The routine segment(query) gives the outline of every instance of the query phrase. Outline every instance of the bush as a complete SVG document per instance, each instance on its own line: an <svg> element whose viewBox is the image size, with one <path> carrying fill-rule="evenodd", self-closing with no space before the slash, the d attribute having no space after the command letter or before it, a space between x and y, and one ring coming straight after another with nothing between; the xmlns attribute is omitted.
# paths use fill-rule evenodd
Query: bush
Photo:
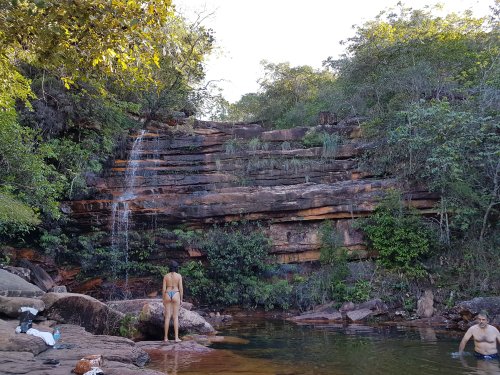
<svg viewBox="0 0 500 375"><path fill-rule="evenodd" d="M269 257L270 242L259 225L250 225L246 223L232 223L221 226L215 226L206 233L179 230L175 232L185 245L198 247L206 256L206 265L199 261L190 261L181 267L180 272L185 278L186 292L200 303L204 303L217 306L240 305L249 308L254 308L260 306L267 310L278 308L283 309L289 309L292 303L292 285L286 280L275 277L268 281L264 276L278 273L273 272Z"/></svg>
<svg viewBox="0 0 500 375"><path fill-rule="evenodd" d="M375 210L373 215L370 218L359 221L359 225L368 237L369 242L369 246L378 252L378 262L383 266L403 273L410 277L419 277L424 276L425 272L421 262L431 251L432 239L431 232L424 224L421 217L415 209L404 207L397 192L392 192L383 200Z"/></svg>

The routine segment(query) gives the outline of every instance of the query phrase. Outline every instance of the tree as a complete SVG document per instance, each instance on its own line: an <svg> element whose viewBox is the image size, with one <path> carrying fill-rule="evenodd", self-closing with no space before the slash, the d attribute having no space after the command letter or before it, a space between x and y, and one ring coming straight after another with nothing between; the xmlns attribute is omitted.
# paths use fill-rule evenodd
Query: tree
<svg viewBox="0 0 500 375"><path fill-rule="evenodd" d="M264 77L259 80L260 89L258 93L247 94L242 97L240 101L230 106L228 110L228 119L237 120L253 121L260 120L271 126L279 128L287 128L295 126L312 125L315 121L318 113L328 107L320 94L324 88L332 84L334 77L330 72L315 70L309 66L291 67L289 63L272 64L266 61L261 61L265 71Z"/></svg>
<svg viewBox="0 0 500 375"><path fill-rule="evenodd" d="M475 88L482 76L496 60L498 55L498 46L491 43L489 30L495 29L493 23L485 18L474 18L469 11L462 15L451 14L443 18L432 15L431 10L414 10L400 5L399 14L393 11L383 12L374 20L356 28L356 36L347 39L347 52L341 59L335 60L329 57L323 64L338 74L338 83L346 98L351 98L348 103L356 113L369 114L376 116L385 116L392 111L404 109L406 105L422 99L437 99L462 100L476 94Z"/></svg>
<svg viewBox="0 0 500 375"><path fill-rule="evenodd" d="M128 1L113 1L112 6L103 0L73 1L36 0L1 0L0 25L1 55L11 58L15 55L17 60L58 73L68 88L78 80L96 79L112 75L118 78L122 72L126 78L132 77L136 80L152 80L151 73L159 63L161 54L159 46L165 43L169 35L164 32L174 16L171 0ZM13 65L9 70L16 70Z"/></svg>
<svg viewBox="0 0 500 375"><path fill-rule="evenodd" d="M204 75L202 62L211 49L213 38L210 31L202 27L200 22L189 25L177 14L170 0L119 0L110 2L105 0L72 1L38 0L0 0L0 133L5 136L0 139L0 192L10 199L0 201L12 206L12 200L31 209L38 218L59 218L58 202L65 197L73 197L85 190L85 174L99 172L101 165L114 151L119 139L124 137L130 128L140 126L138 122L131 121L129 112L138 113L148 97L155 97L158 103L146 108L149 112L168 105L170 111L186 107L195 85ZM30 226L38 221L32 220Z"/></svg>

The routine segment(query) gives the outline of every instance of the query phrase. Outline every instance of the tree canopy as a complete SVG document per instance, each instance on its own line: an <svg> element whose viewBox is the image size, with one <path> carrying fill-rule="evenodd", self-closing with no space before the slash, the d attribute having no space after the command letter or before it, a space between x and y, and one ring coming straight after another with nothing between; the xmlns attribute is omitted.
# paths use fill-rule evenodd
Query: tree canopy
<svg viewBox="0 0 500 375"><path fill-rule="evenodd" d="M1 215L0 221L33 225L39 223L40 215L57 219L60 215L58 204L61 199L74 197L86 192L85 174L99 172L101 165L111 154L130 129L140 125L129 116L130 112L148 117L155 113L161 105L168 112L196 106L196 86L204 77L204 59L211 51L214 41L211 31L202 25L202 18L190 23L177 13L171 0L112 0L63 1L45 0L0 0L0 135L0 195L0 210L10 210L15 204L24 207L25 217L31 212L32 219L17 219Z"/></svg>

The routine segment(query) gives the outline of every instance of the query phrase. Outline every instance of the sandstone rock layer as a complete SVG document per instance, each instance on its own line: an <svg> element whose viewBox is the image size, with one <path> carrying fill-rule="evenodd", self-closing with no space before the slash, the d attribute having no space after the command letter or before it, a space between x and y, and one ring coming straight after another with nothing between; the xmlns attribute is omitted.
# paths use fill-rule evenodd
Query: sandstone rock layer
<svg viewBox="0 0 500 375"><path fill-rule="evenodd" d="M307 147L304 138L311 129L305 127L283 130L267 131L257 124L232 124L209 122L196 122L189 132L181 132L160 123L153 123L146 129L130 137L128 156L123 160L115 160L112 166L102 176L89 178L95 193L91 199L68 202L65 208L79 230L86 231L97 228L112 234L120 229L119 220L126 220L127 229L141 231L175 227L181 224L188 227L201 228L217 223L243 220L263 222L273 244L273 252L281 262L300 262L317 260L319 256L318 228L324 220L333 220L338 231L343 235L345 246L357 257L371 256L365 249L362 237L351 225L353 220L370 214L386 190L398 186L395 180L377 178L359 168L358 157L370 146L360 138L361 131L358 121L341 121L334 125L319 125L315 131L337 136L338 143L330 150L324 146ZM436 197L425 191L411 191L406 194L412 205L422 210L432 211ZM195 251L190 252L175 247L175 240L164 238L159 240L167 258L179 258L200 255Z"/></svg>

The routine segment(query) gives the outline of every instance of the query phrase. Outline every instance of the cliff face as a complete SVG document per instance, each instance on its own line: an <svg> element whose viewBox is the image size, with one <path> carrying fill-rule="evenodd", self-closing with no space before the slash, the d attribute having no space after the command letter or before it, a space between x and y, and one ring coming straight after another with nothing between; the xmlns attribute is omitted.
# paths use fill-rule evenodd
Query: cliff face
<svg viewBox="0 0 500 375"><path fill-rule="evenodd" d="M155 123L130 138L128 160L115 160L113 167L91 183L96 192L95 199L68 202L67 207L74 224L83 232L96 228L108 232L111 237L124 230L140 231L174 227L182 224L188 227L202 228L217 223L244 220L259 220L264 226L273 242L273 252L281 262L302 262L319 259L319 228L323 220L332 219L339 233L343 234L345 245L355 257L368 257L361 234L352 228L352 220L370 214L386 189L398 186L395 180L376 178L358 168L358 158L368 146L360 137L360 125L356 119L332 125L319 125L315 128L297 128L285 130L264 131L259 124L232 125L224 123L198 122L182 131L175 127ZM423 191L406 192L412 205L420 209L432 211L437 197ZM183 257L200 255L195 251L175 248L172 241L164 241L159 248L169 257ZM305 140L313 133L331 135L330 145L307 147Z"/></svg>

